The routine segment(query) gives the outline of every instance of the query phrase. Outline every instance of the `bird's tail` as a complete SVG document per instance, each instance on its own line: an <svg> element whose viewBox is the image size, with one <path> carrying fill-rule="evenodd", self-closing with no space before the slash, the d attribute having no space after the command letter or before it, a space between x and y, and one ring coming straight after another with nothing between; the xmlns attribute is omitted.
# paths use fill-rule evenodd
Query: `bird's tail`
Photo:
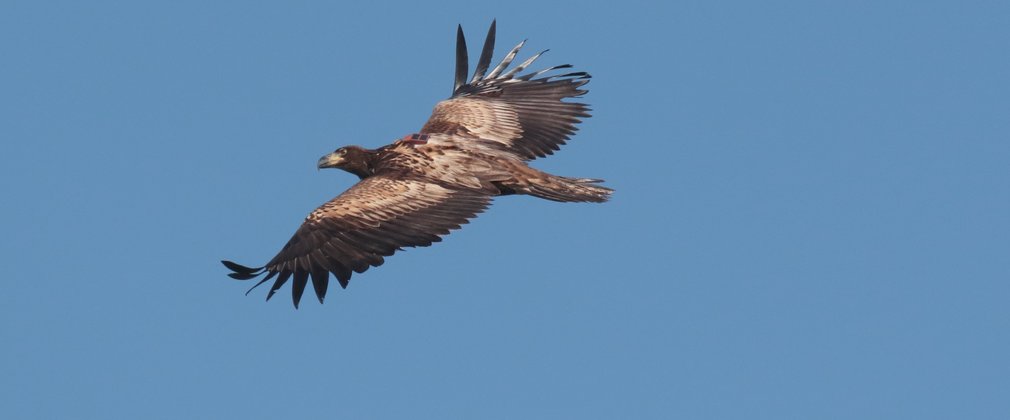
<svg viewBox="0 0 1010 420"><path fill-rule="evenodd" d="M614 190L596 184L604 181L600 179L582 178L573 178L544 174L547 177L532 179L523 189L524 193L549 200L561 202L606 202Z"/></svg>

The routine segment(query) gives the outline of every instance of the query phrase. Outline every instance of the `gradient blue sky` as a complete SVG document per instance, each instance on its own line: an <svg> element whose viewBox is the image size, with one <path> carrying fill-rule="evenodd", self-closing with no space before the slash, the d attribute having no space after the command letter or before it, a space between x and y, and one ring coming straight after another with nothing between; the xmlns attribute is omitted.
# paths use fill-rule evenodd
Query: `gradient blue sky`
<svg viewBox="0 0 1010 420"><path fill-rule="evenodd" d="M408 3L238 2L4 2L0 9L0 170L4 293L0 294L0 418L375 418L1010 419L1010 54L1010 6L1005 2L701 2L641 3L444 2L437 6ZM534 166L559 174L605 178L618 193L608 205L560 204L523 197L504 197L476 221L434 247L406 251L333 293L322 307L309 298L296 312L287 292L264 304L265 289L242 296L249 284L228 279L218 259L261 264L279 249L309 211L355 182L348 173L315 170L316 158L344 144L378 146L417 129L452 86L454 26L462 22L476 48L493 17L499 21L499 52L528 37L528 53L550 47L541 64L571 63L595 75L587 98L595 112L567 148Z"/></svg>

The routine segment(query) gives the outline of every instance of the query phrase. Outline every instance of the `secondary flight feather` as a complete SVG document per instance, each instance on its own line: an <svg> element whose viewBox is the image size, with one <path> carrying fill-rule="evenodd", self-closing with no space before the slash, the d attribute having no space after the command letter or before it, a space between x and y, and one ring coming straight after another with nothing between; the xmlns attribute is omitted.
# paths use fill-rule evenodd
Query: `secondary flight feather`
<svg viewBox="0 0 1010 420"><path fill-rule="evenodd" d="M376 150L347 145L319 159L318 168L339 168L358 176L361 181L311 213L280 252L262 267L249 267L229 261L221 261L231 272L229 276L242 281L264 276L254 287L273 279L267 301L290 280L295 308L310 281L321 304L325 298L331 275L345 289L354 273L362 273L403 248L431 245L487 208L495 196L522 194L560 202L605 202L613 190L599 185L603 180L552 175L528 166L528 161L554 153L574 134L581 119L589 117L587 104L565 101L585 95L590 75L584 72L553 73L572 66L565 64L519 75L542 55L543 51L508 69L526 41L520 42L492 69L491 64L495 41L496 23L492 22L472 77L468 80L468 53L462 28L457 29L456 64L452 96L436 105L431 116L418 133L410 134Z"/></svg>

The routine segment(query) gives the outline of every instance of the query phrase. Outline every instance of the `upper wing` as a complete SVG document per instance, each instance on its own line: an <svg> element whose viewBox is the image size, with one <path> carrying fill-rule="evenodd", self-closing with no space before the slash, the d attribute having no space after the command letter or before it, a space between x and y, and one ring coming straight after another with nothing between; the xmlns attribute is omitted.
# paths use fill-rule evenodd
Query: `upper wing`
<svg viewBox="0 0 1010 420"><path fill-rule="evenodd" d="M260 281L256 286L276 276L276 280L267 296L268 300L289 278L293 278L293 300L296 308L310 276L317 296L322 303L331 272L345 289L353 272L362 273L371 266L379 266L384 262L383 258L404 247L426 246L441 240L440 235L444 235L466 223L489 206L491 197L482 191L450 189L424 180L391 178L387 176L374 176L361 181L337 197L313 211L280 252L262 268L249 268L226 260L224 264L235 272L229 275L243 281L267 272L267 277Z"/></svg>
<svg viewBox="0 0 1010 420"><path fill-rule="evenodd" d="M588 92L578 88L589 82L590 74L579 72L539 77L548 71L572 67L566 64L516 76L547 50L537 54L510 70L506 71L525 41L513 48L497 66L485 75L489 67L494 46L496 24L492 22L473 78L467 83L467 51L461 27L457 31L456 76L452 98L437 103L430 118L421 129L422 133L464 134L501 143L509 150L527 160L552 154L574 134L581 119L590 116L587 104L562 101L566 98L578 97Z"/></svg>

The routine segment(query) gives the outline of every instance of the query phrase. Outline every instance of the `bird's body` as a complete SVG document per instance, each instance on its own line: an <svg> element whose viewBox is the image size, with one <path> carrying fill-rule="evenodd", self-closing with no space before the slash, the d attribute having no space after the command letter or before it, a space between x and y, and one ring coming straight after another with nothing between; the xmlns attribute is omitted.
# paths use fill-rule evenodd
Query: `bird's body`
<svg viewBox="0 0 1010 420"><path fill-rule="evenodd" d="M596 185L601 180L555 176L527 166L530 160L551 154L573 134L580 119L589 116L585 105L561 100L586 93L578 88L588 82L589 75L581 72L535 78L544 72L569 66L558 66L522 76L516 75L541 54L505 72L523 42L514 48L498 66L486 75L493 50L495 27L493 22L472 81L466 83L466 49L461 29L458 33L456 81L453 97L437 104L431 117L419 133L406 136L386 146L373 150L350 145L319 159L319 168L340 168L360 177L360 182L312 212L284 248L263 267L250 268L225 260L233 278L244 280L267 274L257 285L277 276L267 298L293 278L293 299L296 307L310 278L317 296L322 303L331 273L345 288L353 272L362 273L404 247L428 246L486 209L494 196L517 194L530 195L556 201L606 202L612 190Z"/></svg>

